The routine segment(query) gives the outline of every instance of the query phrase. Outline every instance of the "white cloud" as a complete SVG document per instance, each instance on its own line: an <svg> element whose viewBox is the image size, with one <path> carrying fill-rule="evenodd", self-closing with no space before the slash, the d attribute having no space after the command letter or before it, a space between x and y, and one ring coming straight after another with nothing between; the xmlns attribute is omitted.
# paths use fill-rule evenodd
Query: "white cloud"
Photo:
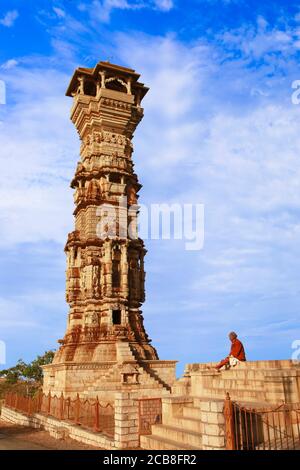
<svg viewBox="0 0 300 470"><path fill-rule="evenodd" d="M53 7L53 10L58 17L61 18L65 18L66 14L65 11L60 8L56 7Z"/></svg>
<svg viewBox="0 0 300 470"><path fill-rule="evenodd" d="M281 30L277 27L269 24L263 16L258 16L256 24L244 24L239 28L232 30L226 30L218 36L221 39L226 47L243 53L245 59L250 57L256 59L262 58L265 61L271 61L275 64L278 58L274 57L274 53L289 57L299 48L299 32L297 28L292 28L288 26L283 26Z"/></svg>
<svg viewBox="0 0 300 470"><path fill-rule="evenodd" d="M73 173L78 153L78 138L69 119L70 100L63 95L69 77L52 69L38 68L29 70L19 66L16 71L7 70L5 79L15 102L9 106L0 127L1 145L1 165L3 169L0 176L1 246L11 246L19 243L52 240L62 242L72 226L72 191L67 187ZM5 164L9 160L9 165Z"/></svg>
<svg viewBox="0 0 300 470"><path fill-rule="evenodd" d="M84 11L90 11L90 15L92 19L96 19L102 22L109 22L111 14L113 10L130 10L151 9L155 9L159 10L163 12L168 12L174 7L173 0L93 0L91 11L85 4L79 4L78 6L79 10Z"/></svg>
<svg viewBox="0 0 300 470"><path fill-rule="evenodd" d="M2 64L0 68L6 70L10 69L18 65L18 61L14 59L10 59L8 60L4 63Z"/></svg>
<svg viewBox="0 0 300 470"><path fill-rule="evenodd" d="M6 27L12 27L16 19L18 18L19 14L17 10L11 10L6 13L3 18L0 19L0 24Z"/></svg>
<svg viewBox="0 0 300 470"><path fill-rule="evenodd" d="M154 3L158 9L163 11L167 11L171 10L174 6L174 4L173 0L154 0Z"/></svg>
<svg viewBox="0 0 300 470"><path fill-rule="evenodd" d="M145 187L147 202L156 202L163 198L164 202L205 202L205 249L194 256L198 263L194 266L185 254L179 255L177 246L168 244L179 264L193 269L185 284L187 292L194 285L190 295L193 302L215 295L230 295L233 303L235 297L252 296L271 300L276 292L278 296L291 298L298 293L297 283L292 278L297 269L297 258L300 229L300 171L298 157L300 150L299 128L300 124L299 107L291 105L289 97L291 80L280 81L276 75L273 79L263 77L267 70L259 67L254 71L248 68L243 59L227 62L226 53L221 56L215 47L199 43L189 47L184 46L171 37L154 39L146 36L120 36L117 41L121 58L142 73L142 79L151 89L144 99L145 115L141 129L136 132L135 142L142 159L136 158L137 172L147 179ZM287 58L292 76L297 70L296 61L293 69L293 59ZM263 93L253 94L252 89L263 88ZM163 262L159 257L157 269L161 269ZM219 308L223 308L219 297ZM147 193L149 183L152 189ZM146 202L143 195L140 202Z"/></svg>

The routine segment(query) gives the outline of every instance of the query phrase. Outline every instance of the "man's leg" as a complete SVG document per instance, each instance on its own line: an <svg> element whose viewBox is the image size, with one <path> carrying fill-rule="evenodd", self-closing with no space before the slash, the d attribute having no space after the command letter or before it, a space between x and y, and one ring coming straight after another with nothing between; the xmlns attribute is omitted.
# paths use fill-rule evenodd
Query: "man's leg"
<svg viewBox="0 0 300 470"><path fill-rule="evenodd" d="M218 370L225 365L229 364L229 357L227 357L219 363L215 368Z"/></svg>

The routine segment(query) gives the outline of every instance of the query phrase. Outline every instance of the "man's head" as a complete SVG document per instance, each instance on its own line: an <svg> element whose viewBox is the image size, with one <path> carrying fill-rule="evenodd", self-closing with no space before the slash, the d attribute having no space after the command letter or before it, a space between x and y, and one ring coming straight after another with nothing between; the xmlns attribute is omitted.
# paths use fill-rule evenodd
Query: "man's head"
<svg viewBox="0 0 300 470"><path fill-rule="evenodd" d="M237 334L233 331L231 332L230 332L228 336L230 340L230 341L234 341L237 337Z"/></svg>

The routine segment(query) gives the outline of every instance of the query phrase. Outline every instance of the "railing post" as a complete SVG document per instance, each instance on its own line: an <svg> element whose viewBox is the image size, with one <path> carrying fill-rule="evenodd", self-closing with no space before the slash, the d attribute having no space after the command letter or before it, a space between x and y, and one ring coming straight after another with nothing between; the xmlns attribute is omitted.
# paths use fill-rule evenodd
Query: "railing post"
<svg viewBox="0 0 300 470"><path fill-rule="evenodd" d="M38 395L33 395L32 400L32 412L35 413L37 412L37 401Z"/></svg>
<svg viewBox="0 0 300 470"><path fill-rule="evenodd" d="M94 428L95 432L99 432L99 400L97 395L96 399L95 408L95 415Z"/></svg>
<svg viewBox="0 0 300 470"><path fill-rule="evenodd" d="M16 392L15 397L15 406L14 407L16 411L18 408L18 395Z"/></svg>
<svg viewBox="0 0 300 470"><path fill-rule="evenodd" d="M64 416L64 399L63 392L61 392L60 403L60 419L63 420Z"/></svg>
<svg viewBox="0 0 300 470"><path fill-rule="evenodd" d="M79 425L80 424L79 420L80 416L80 400L78 392L77 395L75 407L75 424Z"/></svg>
<svg viewBox="0 0 300 470"><path fill-rule="evenodd" d="M28 397L28 406L27 415L30 416L31 416L32 408L32 399L29 395Z"/></svg>
<svg viewBox="0 0 300 470"><path fill-rule="evenodd" d="M48 397L48 405L47 412L48 416L50 415L51 411L51 394L49 390Z"/></svg>
<svg viewBox="0 0 300 470"><path fill-rule="evenodd" d="M66 400L67 412L67 418L69 421L70 417L70 408L71 400L69 396Z"/></svg>
<svg viewBox="0 0 300 470"><path fill-rule="evenodd" d="M43 394L43 392L41 391L38 392L37 403L37 412L41 412L42 410Z"/></svg>
<svg viewBox="0 0 300 470"><path fill-rule="evenodd" d="M224 402L224 409L225 427L226 449L227 450L235 450L236 448L235 444L234 421L233 405L228 392L227 392L225 401Z"/></svg>

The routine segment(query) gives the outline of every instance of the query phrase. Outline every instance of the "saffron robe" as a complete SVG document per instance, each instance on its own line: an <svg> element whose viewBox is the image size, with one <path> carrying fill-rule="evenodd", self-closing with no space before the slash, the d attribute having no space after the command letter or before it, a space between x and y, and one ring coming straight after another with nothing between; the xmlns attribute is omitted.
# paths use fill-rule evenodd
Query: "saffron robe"
<svg viewBox="0 0 300 470"><path fill-rule="evenodd" d="M230 356L232 356L236 358L240 361L246 361L246 357L244 348L242 342L238 339L236 337L236 339L232 341L231 349L230 352Z"/></svg>

